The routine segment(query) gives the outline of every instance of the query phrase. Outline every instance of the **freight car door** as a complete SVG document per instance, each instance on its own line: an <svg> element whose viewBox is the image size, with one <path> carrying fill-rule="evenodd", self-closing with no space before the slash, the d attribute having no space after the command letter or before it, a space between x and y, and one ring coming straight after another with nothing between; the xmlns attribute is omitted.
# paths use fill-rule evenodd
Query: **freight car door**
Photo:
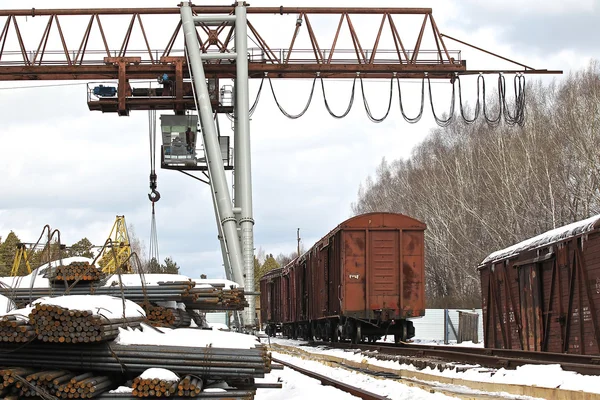
<svg viewBox="0 0 600 400"><path fill-rule="evenodd" d="M370 254L368 291L369 295L369 310L386 309L390 309L395 310L399 301L399 265L398 242L399 231L370 231Z"/></svg>
<svg viewBox="0 0 600 400"><path fill-rule="evenodd" d="M366 252L366 230L356 231L349 231L344 231L343 239L344 281L343 306L342 311L347 314L354 314L355 316L362 317L365 311L365 280Z"/></svg>

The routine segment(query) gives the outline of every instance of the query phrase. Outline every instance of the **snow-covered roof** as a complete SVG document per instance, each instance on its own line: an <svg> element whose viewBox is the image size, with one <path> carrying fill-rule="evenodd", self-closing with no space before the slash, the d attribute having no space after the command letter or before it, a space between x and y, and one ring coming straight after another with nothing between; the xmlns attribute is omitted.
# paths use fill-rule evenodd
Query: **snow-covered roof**
<svg viewBox="0 0 600 400"><path fill-rule="evenodd" d="M534 249L585 233L589 232L600 227L600 214L581 221L580 221L554 229L511 246L502 250L497 251L490 254L482 261L481 265L505 259L521 252Z"/></svg>

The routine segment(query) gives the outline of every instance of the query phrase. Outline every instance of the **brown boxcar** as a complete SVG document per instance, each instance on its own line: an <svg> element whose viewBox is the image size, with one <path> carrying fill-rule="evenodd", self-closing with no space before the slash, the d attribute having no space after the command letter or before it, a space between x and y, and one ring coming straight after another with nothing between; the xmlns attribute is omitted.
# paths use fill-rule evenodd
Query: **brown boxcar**
<svg viewBox="0 0 600 400"><path fill-rule="evenodd" d="M283 310L275 312L281 305L269 302L276 297L262 304L263 320L282 325L284 334L293 337L313 337L331 340L346 339L357 341L366 339L373 340L387 334L394 335L397 340L404 340L414 336L413 324L406 318L424 315L424 238L425 224L402 214L384 213L371 213L354 217L343 222L320 240L304 254L276 272L281 278L275 278L275 273L261 279L261 303L265 294L277 289L267 289L265 281L269 281L271 285L282 285L281 293L286 293L287 306L283 301ZM269 319L269 313L276 313Z"/></svg>
<svg viewBox="0 0 600 400"><path fill-rule="evenodd" d="M489 255L479 267L481 278L485 342L485 347L598 355L600 337L600 215L553 230Z"/></svg>

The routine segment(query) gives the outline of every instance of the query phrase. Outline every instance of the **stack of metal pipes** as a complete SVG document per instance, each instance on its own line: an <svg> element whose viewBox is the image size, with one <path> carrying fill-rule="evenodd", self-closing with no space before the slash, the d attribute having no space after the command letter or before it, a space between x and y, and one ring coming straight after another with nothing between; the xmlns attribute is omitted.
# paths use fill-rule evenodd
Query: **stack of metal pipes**
<svg viewBox="0 0 600 400"><path fill-rule="evenodd" d="M184 298L189 298L189 293L194 283L190 281L188 282L160 282L156 285L143 286L122 286L118 285L106 286L93 284L89 285L76 285L68 290L66 294L75 295L108 295L118 297L125 297L126 299L138 302L148 301L152 302L161 301L175 301L182 302ZM59 285L52 287L38 287L32 288L28 287L20 288L0 287L0 294L4 295L12 300L19 305L29 303L39 298L43 297L64 295L66 291L64 285Z"/></svg>
<svg viewBox="0 0 600 400"><path fill-rule="evenodd" d="M0 321L0 340L3 342L27 342L35 338L36 334L34 328L24 319L20 319L15 316L8 315L1 318Z"/></svg>
<svg viewBox="0 0 600 400"><path fill-rule="evenodd" d="M92 373L85 373L77 376L70 374L71 378L65 383L56 388L55 396L62 398L90 398L95 397L115 386L115 382L108 376L96 376Z"/></svg>
<svg viewBox="0 0 600 400"><path fill-rule="evenodd" d="M69 290L68 294L77 295L93 294L100 295L122 296L129 300L138 302L149 301L153 302L162 301L175 301L184 303L187 309L222 311L243 310L247 305L243 289L197 288L189 289L187 284L162 282L157 285L144 287L140 286L101 286L89 285L75 286ZM41 297L65 295L65 288L60 285L52 288L8 288L0 287L0 294L10 297L17 305L23 305L31 302Z"/></svg>
<svg viewBox="0 0 600 400"><path fill-rule="evenodd" d="M250 349L206 347L207 348L146 345L124 345L100 343L83 346L66 346L61 344L32 342L26 346L8 343L3 345L4 351L0 352L0 365L11 365L17 367L51 368L56 369L94 371L104 373L128 371L134 373L141 373L147 369L161 367L182 375L192 374L202 378L232 382L246 381L262 377L271 370L271 356L264 345L260 344Z"/></svg>
<svg viewBox="0 0 600 400"><path fill-rule="evenodd" d="M248 304L245 298L243 289L226 289L213 287L209 288L203 288L194 288L190 290L190 296L184 299L183 301L186 306L186 309L207 310L221 311L230 310L243 310Z"/></svg>
<svg viewBox="0 0 600 400"><path fill-rule="evenodd" d="M146 317L149 323L154 326L171 326L175 325L175 315L178 315L177 310L173 309L155 305L146 302L141 304L140 304L146 313Z"/></svg>
<svg viewBox="0 0 600 400"><path fill-rule="evenodd" d="M139 327L140 323L144 321L144 318L134 317L136 318L108 319L100 315L95 315L91 312L86 310L70 310L66 308L58 306L42 304L36 304L29 317L30 323L34 328L37 335L37 339L46 342L75 343L82 343L99 342L113 339L119 335L118 327Z"/></svg>
<svg viewBox="0 0 600 400"><path fill-rule="evenodd" d="M45 276L52 281L73 281L77 280L82 281L99 281L105 277L104 273L96 267L87 262L73 262L68 265L61 265L51 269L49 271Z"/></svg>
<svg viewBox="0 0 600 400"><path fill-rule="evenodd" d="M156 378L150 378L144 379L140 377L136 377L133 381L132 387L133 389L132 395L136 397L169 397L174 395L177 391L178 381L173 381Z"/></svg>
<svg viewBox="0 0 600 400"><path fill-rule="evenodd" d="M186 375L179 383L177 392L178 396L183 397L195 397L202 391L203 383L202 379L190 375Z"/></svg>

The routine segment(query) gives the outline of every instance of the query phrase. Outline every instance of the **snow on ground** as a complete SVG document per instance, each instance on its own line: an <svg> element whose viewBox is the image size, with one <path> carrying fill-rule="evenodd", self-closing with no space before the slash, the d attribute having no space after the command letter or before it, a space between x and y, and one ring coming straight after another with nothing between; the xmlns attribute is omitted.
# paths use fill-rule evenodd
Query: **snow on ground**
<svg viewBox="0 0 600 400"><path fill-rule="evenodd" d="M466 341L459 343L455 340L450 340L448 344L445 344L443 340L426 340L414 339L411 343L418 344L427 345L446 346L450 346L473 347L477 347L484 348L484 342L474 343L471 341ZM388 343L393 343L393 336L388 336L383 338L381 341Z"/></svg>
<svg viewBox="0 0 600 400"><path fill-rule="evenodd" d="M90 311L97 315L101 315L109 319L145 317L146 315L143 309L137 304L129 300L124 300L120 298L104 295L66 295L68 296L48 297L43 297L34 301L31 305L44 304L58 306L66 308L70 310Z"/></svg>
<svg viewBox="0 0 600 400"><path fill-rule="evenodd" d="M284 354L273 352L274 357L325 376L389 398L390 400L403 399L426 400L454 398L440 393L432 393L416 387L411 387L392 380L379 379L360 373L350 371L340 368L333 368L314 361L304 360ZM272 382L274 378L281 378L284 384L282 391L275 389L270 389L271 393L265 391L265 397L259 397L260 388L257 392L256 400L285 399L307 399L312 397L316 399L326 398L343 399L351 399L355 397L333 388L321 386L319 381L304 376L285 367L283 370L274 370L265 378L266 382ZM326 393L327 389L331 389L331 397ZM314 389L308 387L308 385L314 386Z"/></svg>
<svg viewBox="0 0 600 400"><path fill-rule="evenodd" d="M255 347L260 343L256 337L249 335L231 332L183 328L174 329L164 328L154 328L141 324L141 329L124 328L119 328L120 333L116 341L118 344L127 345L148 345L171 346L204 347L249 349Z"/></svg>
<svg viewBox="0 0 600 400"><path fill-rule="evenodd" d="M513 370L501 369L491 373L488 368L482 368L474 367L462 372L447 369L443 371L435 370L428 367L419 371L427 374L468 380L480 382L505 383L528 385L550 388L559 388L569 390L579 390L587 392L600 394L600 376L590 376L562 370L561 365L524 365ZM352 351L346 351L342 349L334 349L323 346L316 347L306 346L300 346L302 350L313 353L329 355L358 362L367 362L374 365L392 369L414 371L418 370L412 365L404 364L394 361L378 360L374 358L363 356L358 350ZM271 343L297 347L308 342L288 339L270 338Z"/></svg>
<svg viewBox="0 0 600 400"><path fill-rule="evenodd" d="M139 377L142 379L157 379L168 382L178 382L179 378L176 374L171 371L167 369L161 368L149 368L144 371Z"/></svg>
<svg viewBox="0 0 600 400"><path fill-rule="evenodd" d="M107 393L115 394L113 393L130 394L133 392L133 388L132 388L125 386L119 386L118 388L110 391Z"/></svg>
<svg viewBox="0 0 600 400"><path fill-rule="evenodd" d="M359 398L329 386L322 386L320 382L288 368L285 366L283 370L273 370L263 379L256 379L257 382L282 382L282 389L259 389L256 391L255 400L279 400L283 399L288 400L324 399L331 400L355 400Z"/></svg>

